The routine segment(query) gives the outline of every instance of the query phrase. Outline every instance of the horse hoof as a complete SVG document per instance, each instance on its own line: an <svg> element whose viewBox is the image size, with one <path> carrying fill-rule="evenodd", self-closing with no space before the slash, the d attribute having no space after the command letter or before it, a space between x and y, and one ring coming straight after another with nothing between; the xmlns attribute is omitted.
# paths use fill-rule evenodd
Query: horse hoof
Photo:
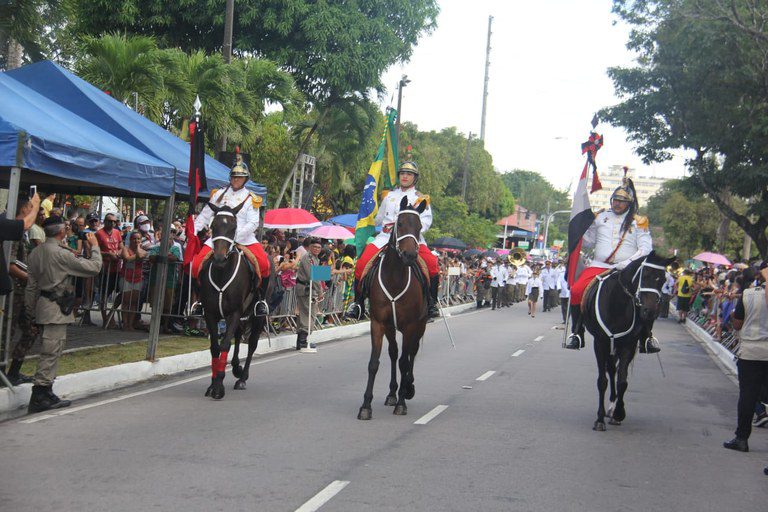
<svg viewBox="0 0 768 512"><path fill-rule="evenodd" d="M622 422L614 419L609 420L609 422L610 425L619 426L623 423Z"/></svg>
<svg viewBox="0 0 768 512"><path fill-rule="evenodd" d="M404 387L403 392L403 398L408 400L412 400L415 395L415 385L411 384Z"/></svg>
<svg viewBox="0 0 768 512"><path fill-rule="evenodd" d="M205 393L205 397L210 397L212 394L213 389L213 385L212 385L208 387Z"/></svg>
<svg viewBox="0 0 768 512"><path fill-rule="evenodd" d="M615 402L611 402L607 411L606 414L607 417L611 418L615 415L614 414L616 408L616 404Z"/></svg>
<svg viewBox="0 0 768 512"><path fill-rule="evenodd" d="M397 404L397 400L395 396L387 396L385 402L384 406L394 406Z"/></svg>
<svg viewBox="0 0 768 512"><path fill-rule="evenodd" d="M604 422L600 421L596 421L593 427L593 430L596 431L606 431L606 427Z"/></svg>
<svg viewBox="0 0 768 512"><path fill-rule="evenodd" d="M372 410L370 409L366 409L361 407L357 416L358 420L371 420L372 418Z"/></svg>
<svg viewBox="0 0 768 512"><path fill-rule="evenodd" d="M396 405L396 406L393 412L394 415L400 415L402 416L407 415L407 406L403 404L399 404L401 405Z"/></svg>
<svg viewBox="0 0 768 512"><path fill-rule="evenodd" d="M234 387L235 390L245 390L246 388L246 381L241 379L235 382Z"/></svg>
<svg viewBox="0 0 768 512"><path fill-rule="evenodd" d="M210 395L212 399L218 400L222 399L225 395L225 389L223 383L219 383L211 386L211 391Z"/></svg>

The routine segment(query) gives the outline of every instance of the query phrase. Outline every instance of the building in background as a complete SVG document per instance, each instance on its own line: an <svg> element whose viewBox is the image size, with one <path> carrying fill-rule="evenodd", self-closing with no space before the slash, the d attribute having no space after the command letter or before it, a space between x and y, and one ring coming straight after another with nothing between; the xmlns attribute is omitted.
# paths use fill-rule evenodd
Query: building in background
<svg viewBox="0 0 768 512"><path fill-rule="evenodd" d="M598 172L603 189L590 195L590 203L594 209L608 208L610 197L615 189L621 185L624 174L622 165L613 165L604 170ZM646 207L648 199L656 193L668 178L649 175L638 175L635 169L629 168L628 176L633 180L638 197L639 207Z"/></svg>
<svg viewBox="0 0 768 512"><path fill-rule="evenodd" d="M505 217L497 221L496 224L499 228L499 233L497 234L498 242L497 247L510 249L518 247L528 250L533 247L533 241L537 234L538 218L537 214L520 205L515 205L515 212L511 215Z"/></svg>

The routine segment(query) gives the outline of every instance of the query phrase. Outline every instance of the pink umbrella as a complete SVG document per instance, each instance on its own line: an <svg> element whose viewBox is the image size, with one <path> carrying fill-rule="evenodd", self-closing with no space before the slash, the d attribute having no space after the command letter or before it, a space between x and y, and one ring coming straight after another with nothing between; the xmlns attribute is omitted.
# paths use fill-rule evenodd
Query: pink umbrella
<svg viewBox="0 0 768 512"><path fill-rule="evenodd" d="M696 260L717 265L732 266L731 262L724 256L720 254L716 253L708 252L702 252L692 258Z"/></svg>
<svg viewBox="0 0 768 512"><path fill-rule="evenodd" d="M265 220L264 225L266 228L289 229L314 228L323 225L318 219L309 212L303 209L297 208L279 208L281 209L268 210L265 215Z"/></svg>
<svg viewBox="0 0 768 512"><path fill-rule="evenodd" d="M317 228L310 232L309 235L315 237L331 240L340 239L344 240L349 238L352 231L342 226L330 225L326 225Z"/></svg>

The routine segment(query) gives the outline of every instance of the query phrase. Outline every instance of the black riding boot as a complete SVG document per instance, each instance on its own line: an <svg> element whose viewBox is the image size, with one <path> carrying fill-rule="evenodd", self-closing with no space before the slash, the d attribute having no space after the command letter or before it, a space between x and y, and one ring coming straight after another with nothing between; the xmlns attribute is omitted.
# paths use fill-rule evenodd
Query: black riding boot
<svg viewBox="0 0 768 512"><path fill-rule="evenodd" d="M305 332L300 332L297 334L296 349L297 350L299 350L303 348L307 348L307 342L308 334Z"/></svg>
<svg viewBox="0 0 768 512"><path fill-rule="evenodd" d="M362 319L365 313L365 304L364 306L365 297L362 291L362 287L356 278L353 285L354 295L354 300L348 307L344 314L345 318L350 318L356 320Z"/></svg>
<svg viewBox="0 0 768 512"><path fill-rule="evenodd" d="M67 407L72 403L68 400L62 400L52 392L52 386L41 386L35 385L32 389L32 393L28 407L28 414L46 411L51 409L55 409Z"/></svg>
<svg viewBox="0 0 768 512"><path fill-rule="evenodd" d="M438 297L437 299L439 284L439 275L430 277L428 303L428 318L435 318L440 316L440 313L438 305Z"/></svg>
<svg viewBox="0 0 768 512"><path fill-rule="evenodd" d="M578 350L584 346L584 327L582 322L580 305L573 305L570 307L572 326L572 333L566 347L568 349Z"/></svg>
<svg viewBox="0 0 768 512"><path fill-rule="evenodd" d="M266 301L267 297L266 295L269 282L269 278L262 279L260 283L260 277L255 276L253 285L257 295L257 301L254 305L254 316L265 316L269 315L269 308Z"/></svg>
<svg viewBox="0 0 768 512"><path fill-rule="evenodd" d="M13 359L11 362L6 376L13 386L17 386L26 383L30 383L34 380L29 376L25 375L19 372L23 363L23 359Z"/></svg>

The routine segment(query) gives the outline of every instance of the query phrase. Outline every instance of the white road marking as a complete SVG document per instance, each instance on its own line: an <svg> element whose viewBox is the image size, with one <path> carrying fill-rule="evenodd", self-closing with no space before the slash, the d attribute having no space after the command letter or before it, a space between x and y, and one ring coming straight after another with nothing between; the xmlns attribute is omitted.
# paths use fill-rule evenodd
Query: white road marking
<svg viewBox="0 0 768 512"><path fill-rule="evenodd" d="M425 425L449 407L446 405L438 405L428 413L421 417L421 418L414 422L414 424L419 425Z"/></svg>
<svg viewBox="0 0 768 512"><path fill-rule="evenodd" d="M491 377L494 373L495 375L495 371L488 371L476 379L478 381L484 381Z"/></svg>
<svg viewBox="0 0 768 512"><path fill-rule="evenodd" d="M296 510L296 512L314 512L321 508L326 503L347 486L351 482L337 480L327 486L312 498Z"/></svg>
<svg viewBox="0 0 768 512"><path fill-rule="evenodd" d="M533 340L536 342L543 340L544 336L542 335L543 336L539 336Z"/></svg>
<svg viewBox="0 0 768 512"><path fill-rule="evenodd" d="M210 378L210 374L203 374L203 375L192 377L152 388L119 396L96 402L79 406L62 409L56 412L21 420L20 423L29 424L85 410L135 397L140 396L174 387L198 380ZM258 365L291 357L296 357L295 353L286 355L274 357L259 361L255 361L250 364L253 366Z"/></svg>
<svg viewBox="0 0 768 512"><path fill-rule="evenodd" d="M511 357L518 357L526 351L522 349L521 349L519 350L518 350L514 353L513 353Z"/></svg>

